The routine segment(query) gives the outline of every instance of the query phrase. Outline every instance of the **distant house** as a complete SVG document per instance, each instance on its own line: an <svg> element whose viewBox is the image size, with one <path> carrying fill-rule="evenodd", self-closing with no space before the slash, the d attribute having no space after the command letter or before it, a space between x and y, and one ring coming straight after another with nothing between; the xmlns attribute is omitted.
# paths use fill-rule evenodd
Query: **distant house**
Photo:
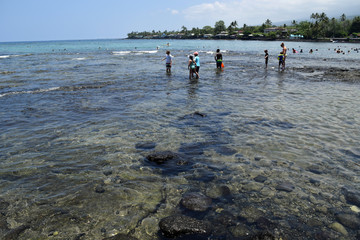
<svg viewBox="0 0 360 240"><path fill-rule="evenodd" d="M204 34L203 37L206 38L212 38L213 36L213 34Z"/></svg>
<svg viewBox="0 0 360 240"><path fill-rule="evenodd" d="M272 27L270 28L266 28L264 29L264 33L277 32L281 31L279 32L283 33L287 33L287 29L278 27Z"/></svg>

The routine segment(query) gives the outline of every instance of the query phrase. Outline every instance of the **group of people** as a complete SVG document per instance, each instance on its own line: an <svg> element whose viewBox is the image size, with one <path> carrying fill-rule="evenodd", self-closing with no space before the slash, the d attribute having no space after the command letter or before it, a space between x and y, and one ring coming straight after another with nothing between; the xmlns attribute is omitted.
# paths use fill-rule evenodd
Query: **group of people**
<svg viewBox="0 0 360 240"><path fill-rule="evenodd" d="M200 77L199 73L200 67L200 60L198 52L194 52L193 55L189 56L188 66L189 72L189 78L190 80L194 78L199 79ZM281 43L282 50L278 56L279 64L279 71L281 67L282 70L286 69L285 68L285 62L287 54L287 49L284 43ZM161 60L166 60L166 71L167 73L171 73L172 61L173 55L172 57L169 50L167 50L166 53L166 57ZM223 60L222 55L219 48L218 50L217 48L215 58L217 68L220 69L224 68ZM265 67L266 69L268 65L269 53L268 55L268 50L264 50L265 54Z"/></svg>
<svg viewBox="0 0 360 240"><path fill-rule="evenodd" d="M285 62L287 54L287 49L284 43L281 43L282 50L278 56L279 64L279 71L281 67L282 70L286 69L285 68ZM264 50L265 54L265 68L267 68L268 64L268 59L269 57L268 50Z"/></svg>
<svg viewBox="0 0 360 240"><path fill-rule="evenodd" d="M189 78L190 80L194 78L198 79L200 78L199 74L200 66L200 60L198 52L194 52L194 54L189 56L188 66L189 72ZM167 50L166 53L166 57L161 60L166 60L166 71L167 73L171 73L172 61L172 57L169 50ZM222 61L222 55L219 48L218 50L217 48L215 57L214 57L216 62L217 68L220 69L224 67L224 65Z"/></svg>

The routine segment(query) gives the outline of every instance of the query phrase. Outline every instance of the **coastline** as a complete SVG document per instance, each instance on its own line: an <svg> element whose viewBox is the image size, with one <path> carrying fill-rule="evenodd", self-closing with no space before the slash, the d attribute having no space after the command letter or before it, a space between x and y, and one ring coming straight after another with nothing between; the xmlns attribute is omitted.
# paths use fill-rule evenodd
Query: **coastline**
<svg viewBox="0 0 360 240"><path fill-rule="evenodd" d="M315 39L303 39L277 38L273 39L264 37L249 37L235 38L230 36L228 37L214 37L210 38L200 37L178 37L172 38L168 37L164 38L160 37L150 37L142 38L138 37L128 38L124 38L124 40L157 40L161 39L166 40L235 40L254 41L273 41L294 42L322 42L326 43L331 42L337 43L335 42L344 43L360 43L360 38L337 38Z"/></svg>

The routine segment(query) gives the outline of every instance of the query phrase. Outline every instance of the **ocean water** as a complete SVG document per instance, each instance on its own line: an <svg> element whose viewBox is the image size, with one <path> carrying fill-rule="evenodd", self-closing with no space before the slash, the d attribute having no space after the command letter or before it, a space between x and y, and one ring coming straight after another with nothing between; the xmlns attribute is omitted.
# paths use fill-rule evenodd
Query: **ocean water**
<svg viewBox="0 0 360 240"><path fill-rule="evenodd" d="M360 44L285 42L289 50L285 71L279 71L276 57L281 50L280 42L203 40L83 40L66 41L0 43L0 238L15 234L17 239L103 239L120 233L140 239L167 239L159 228L159 222L166 217L178 214L188 215L211 224L215 230L206 239L246 239L257 234L267 232L279 239L359 239L360 165L360 71ZM212 203L205 212L194 212L183 207L180 200L189 192L200 192L212 199ZM181 156L188 164L180 165L170 162L163 165L154 164L148 160L147 155L166 151ZM199 52L201 63L200 80L188 80L187 57L195 51ZM218 47L222 50L225 68L217 71L213 54ZM166 49L174 56L172 74L166 74L164 58ZM269 49L269 68L264 68L264 49ZM304 53L291 53L293 48ZM344 53L335 53L340 48Z"/></svg>

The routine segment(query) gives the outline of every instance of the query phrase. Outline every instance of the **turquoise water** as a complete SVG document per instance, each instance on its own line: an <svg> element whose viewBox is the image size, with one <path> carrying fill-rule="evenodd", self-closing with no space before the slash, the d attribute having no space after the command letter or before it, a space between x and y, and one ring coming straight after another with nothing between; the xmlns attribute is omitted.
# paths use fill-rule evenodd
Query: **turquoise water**
<svg viewBox="0 0 360 240"><path fill-rule="evenodd" d="M287 42L287 48L303 49L303 53L288 53L286 71L279 71L276 56L281 49L280 42L241 41L167 40L88 40L74 41L0 43L0 209L0 236L4 236L17 227L27 225L27 229L18 234L18 239L100 239L120 233L142 239L164 239L159 230L158 224L161 219L174 214L192 214L181 207L180 200L185 192L196 191L211 197L213 202L209 210L196 216L201 220L208 221L223 231L211 234L210 239L242 239L265 230L282 239L313 239L317 236L329 236L333 239L357 239L359 231L338 219L338 214L348 214L358 219L356 204L348 200L348 192L353 192L359 197L360 147L360 115L357 109L360 98L359 44ZM165 168L151 164L146 159L148 153L170 151L184 156L191 163L184 167L172 166ZM187 67L188 55L198 50L201 61L200 80L189 81ZM225 69L217 72L213 56L217 47L223 51ZM166 49L175 57L171 75L166 74L164 58ZM264 69L264 49L268 49L270 56L268 69ZM223 224L219 219L230 213L233 219L231 224ZM277 190L282 183L290 184L291 192ZM269 224L265 229L258 219L266 219ZM221 192L224 187L230 191L225 198ZM341 48L346 54L338 54L333 50ZM260 182L258 176L262 176L265 180Z"/></svg>

